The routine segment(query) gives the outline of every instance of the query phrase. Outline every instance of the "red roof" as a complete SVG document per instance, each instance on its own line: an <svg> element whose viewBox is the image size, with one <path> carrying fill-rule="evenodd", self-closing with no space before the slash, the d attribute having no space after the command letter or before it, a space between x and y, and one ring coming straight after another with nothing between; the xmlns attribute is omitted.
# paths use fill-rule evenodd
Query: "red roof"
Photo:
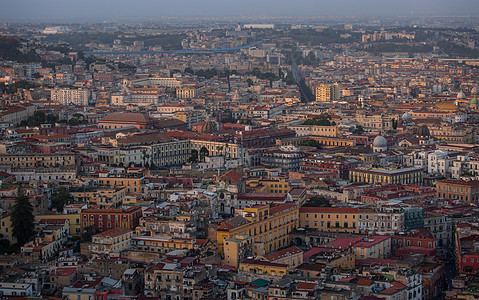
<svg viewBox="0 0 479 300"><path fill-rule="evenodd" d="M479 181L475 180L471 181L459 180L451 179L447 179L445 180L441 180L436 183L441 183L455 185L459 185L473 187L478 187L479 185Z"/></svg>
<svg viewBox="0 0 479 300"><path fill-rule="evenodd" d="M325 252L329 252L334 251L333 249L324 247L313 247L303 254L303 258L306 259L307 259L317 254Z"/></svg>
<svg viewBox="0 0 479 300"><path fill-rule="evenodd" d="M306 290L313 291L316 286L316 284L315 283L303 282L299 282L296 288L298 289L296 290Z"/></svg>
<svg viewBox="0 0 479 300"><path fill-rule="evenodd" d="M220 179L227 177L236 182L243 177L242 175L234 170L231 170L221 176Z"/></svg>
<svg viewBox="0 0 479 300"><path fill-rule="evenodd" d="M264 255L263 257L269 261L271 261L273 262L281 259L285 257L289 257L296 254L301 253L303 253L303 251L298 248L294 246L284 249L271 253Z"/></svg>
<svg viewBox="0 0 479 300"><path fill-rule="evenodd" d="M391 238L391 236L384 236L378 235L374 235L366 238L361 241L355 243L353 246L354 247L368 248L373 246L379 243Z"/></svg>
<svg viewBox="0 0 479 300"><path fill-rule="evenodd" d="M68 267L66 268L58 268L53 271L50 275L53 276L70 276L74 274L77 268L75 267Z"/></svg>
<svg viewBox="0 0 479 300"><path fill-rule="evenodd" d="M361 236L357 238L337 238L334 240L326 244L329 246L336 249L344 250L348 249L353 245L358 242L362 240Z"/></svg>
<svg viewBox="0 0 479 300"><path fill-rule="evenodd" d="M388 288L378 293L383 294L389 294L387 295L393 294L401 290L406 289L406 286L403 284L397 281L393 281L392 283L391 281L391 287Z"/></svg>
<svg viewBox="0 0 479 300"><path fill-rule="evenodd" d="M287 193L241 193L243 194L238 194L238 199L244 199L263 200L282 201L287 197Z"/></svg>
<svg viewBox="0 0 479 300"><path fill-rule="evenodd" d="M132 231L131 229L119 228L115 228L117 229L113 229L98 233L98 235L105 237L115 237L120 236L129 232L133 232Z"/></svg>
<svg viewBox="0 0 479 300"><path fill-rule="evenodd" d="M253 259L244 259L244 260L240 262L243 264L258 265L267 266L278 267L287 268L288 266L287 264L277 263L270 262Z"/></svg>
<svg viewBox="0 0 479 300"><path fill-rule="evenodd" d="M300 213L358 213L358 208L342 207L301 207L300 209Z"/></svg>
<svg viewBox="0 0 479 300"><path fill-rule="evenodd" d="M292 208L297 207L297 205L292 203L281 203L283 204L272 205L270 209L270 215L273 215L279 212Z"/></svg>

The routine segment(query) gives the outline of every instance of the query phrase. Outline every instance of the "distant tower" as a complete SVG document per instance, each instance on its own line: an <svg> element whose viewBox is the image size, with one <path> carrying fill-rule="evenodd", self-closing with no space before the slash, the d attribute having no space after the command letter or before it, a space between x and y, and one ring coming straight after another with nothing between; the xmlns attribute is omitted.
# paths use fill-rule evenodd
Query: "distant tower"
<svg viewBox="0 0 479 300"><path fill-rule="evenodd" d="M358 100L361 106L361 108L364 108L364 97L363 95L359 95L358 98Z"/></svg>

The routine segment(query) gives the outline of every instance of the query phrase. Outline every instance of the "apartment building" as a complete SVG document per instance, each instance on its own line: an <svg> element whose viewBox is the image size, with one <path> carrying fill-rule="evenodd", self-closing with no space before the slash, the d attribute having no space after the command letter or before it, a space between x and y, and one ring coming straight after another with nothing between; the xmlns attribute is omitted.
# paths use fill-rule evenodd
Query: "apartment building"
<svg viewBox="0 0 479 300"><path fill-rule="evenodd" d="M204 267L196 267L194 263L198 260L191 257L187 257L176 263L162 263L154 264L145 270L144 277L144 294L149 297L160 297L163 299L193 299L193 290L195 285L207 278L207 273Z"/></svg>
<svg viewBox="0 0 479 300"><path fill-rule="evenodd" d="M23 105L18 105L10 107L4 111L0 112L0 126L5 128L17 126L23 121L27 120L29 117L33 116L37 108L35 105L27 104L21 104Z"/></svg>
<svg viewBox="0 0 479 300"><path fill-rule="evenodd" d="M252 256L252 249L254 241L254 237L245 235L237 234L236 236L228 239L225 239L224 244L224 254L223 263L230 266L238 267L240 262L248 257Z"/></svg>
<svg viewBox="0 0 479 300"><path fill-rule="evenodd" d="M388 169L362 168L358 168L349 170L349 180L352 182L375 183L379 184L383 183L394 184L422 184L422 169L411 167L413 168Z"/></svg>
<svg viewBox="0 0 479 300"><path fill-rule="evenodd" d="M334 137L338 137L338 127L336 126L329 126L309 125L291 125L286 127L291 130L293 130L296 134L298 136L321 136Z"/></svg>
<svg viewBox="0 0 479 300"><path fill-rule="evenodd" d="M90 90L86 89L71 89L65 88L63 89L57 88L51 90L51 101L64 105L69 105L88 106L91 100L91 94Z"/></svg>
<svg viewBox="0 0 479 300"><path fill-rule="evenodd" d="M0 165L7 165L13 168L36 168L40 167L45 168L50 168L62 166L77 166L77 158L76 154L72 153L27 153L25 154L5 154L0 156Z"/></svg>
<svg viewBox="0 0 479 300"><path fill-rule="evenodd" d="M102 208L116 208L121 206L126 195L126 187L116 186L118 187L103 188L99 188L89 191L81 191L72 193L73 197L76 202L85 202L91 205L96 205Z"/></svg>
<svg viewBox="0 0 479 300"><path fill-rule="evenodd" d="M461 200L466 201L471 203L475 203L479 202L479 181L475 180L473 181L469 181L450 179L445 179L447 180L436 181L436 193L438 198L449 199Z"/></svg>
<svg viewBox="0 0 479 300"><path fill-rule="evenodd" d="M81 225L80 221L81 217L80 212L61 214L55 214L51 211L48 211L38 215L35 215L35 222L38 222L43 219L59 220L66 219L69 221L69 231L71 235L75 235L77 236L81 234Z"/></svg>
<svg viewBox="0 0 479 300"><path fill-rule="evenodd" d="M323 158L309 157L302 160L300 166L300 171L314 171L327 172L335 174L340 178L347 179L349 175L349 170L357 166L359 162L354 162L346 160L341 159Z"/></svg>
<svg viewBox="0 0 479 300"><path fill-rule="evenodd" d="M352 250L355 254L355 260L363 260L369 258L385 258L391 256L391 247L392 243L391 240L391 236L374 235L366 237L361 241L357 242L352 245Z"/></svg>
<svg viewBox="0 0 479 300"><path fill-rule="evenodd" d="M142 211L141 207L135 206L126 209L85 209L81 211L81 230L83 234L88 228L91 228L102 232L108 230L117 228L128 229L134 229L139 225L139 221L142 215Z"/></svg>
<svg viewBox="0 0 479 300"><path fill-rule="evenodd" d="M149 171L141 168L127 168L125 169L116 169L109 171L101 172L98 179L98 183L100 187L104 187L108 188L115 187L125 187L127 195L134 195L139 196L144 192L145 176L149 176Z"/></svg>
<svg viewBox="0 0 479 300"><path fill-rule="evenodd" d="M151 87L156 86L161 87L176 88L181 86L181 81L176 79L177 78L159 77L150 77L152 78L147 78L130 81L132 86L142 87L149 86Z"/></svg>
<svg viewBox="0 0 479 300"><path fill-rule="evenodd" d="M394 129L393 128L393 117L384 115L371 115L357 114L354 119L356 122L356 124L362 126L365 130L378 131L383 132Z"/></svg>
<svg viewBox="0 0 479 300"><path fill-rule="evenodd" d="M191 99L196 97L197 93L196 88L194 87L179 87L177 88L176 89L176 95L177 99Z"/></svg>
<svg viewBox="0 0 479 300"><path fill-rule="evenodd" d="M4 282L0 282L0 294L4 297L28 297L33 296L34 292L33 285L30 283L26 283Z"/></svg>
<svg viewBox="0 0 479 300"><path fill-rule="evenodd" d="M339 232L358 233L358 208L338 207L301 207L299 210L300 227L305 228L310 228L326 232Z"/></svg>
<svg viewBox="0 0 479 300"><path fill-rule="evenodd" d="M255 259L246 259L241 261L239 265L239 271L246 272L252 274L266 274L276 276L281 276L285 275L288 271L288 265L283 263L276 263Z"/></svg>
<svg viewBox="0 0 479 300"><path fill-rule="evenodd" d="M340 92L339 85L336 83L333 84L317 86L315 90L316 100L316 101L323 102L328 102L337 100L341 97Z"/></svg>
<svg viewBox="0 0 479 300"><path fill-rule="evenodd" d="M405 214L403 210L399 209L380 209L364 208L360 208L358 212L359 218L358 225L359 223L359 233L368 234L393 234L405 231Z"/></svg>
<svg viewBox="0 0 479 300"><path fill-rule="evenodd" d="M134 231L128 228L117 228L102 232L92 237L91 249L91 253L95 255L100 255L104 254L109 255L113 255L115 252L117 256L121 251L126 249L131 246L131 240L133 236Z"/></svg>
<svg viewBox="0 0 479 300"><path fill-rule="evenodd" d="M289 233L298 227L299 223L299 210L297 204L284 203L275 205L260 204L244 208L240 215L234 217L221 223L217 230L217 238L218 248L224 257L224 241L233 237L239 234L253 236L255 237L255 243L253 247L253 255L262 255L277 250L290 244L290 240Z"/></svg>

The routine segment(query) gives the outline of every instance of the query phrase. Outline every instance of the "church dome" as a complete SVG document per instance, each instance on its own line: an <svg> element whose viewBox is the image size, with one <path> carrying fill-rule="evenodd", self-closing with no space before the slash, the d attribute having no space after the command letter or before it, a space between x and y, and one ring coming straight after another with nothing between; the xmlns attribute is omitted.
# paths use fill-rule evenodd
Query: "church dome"
<svg viewBox="0 0 479 300"><path fill-rule="evenodd" d="M382 148L387 147L387 143L386 139L382 136L378 135L380 136L376 136L373 142L373 147L378 148Z"/></svg>
<svg viewBox="0 0 479 300"><path fill-rule="evenodd" d="M461 90L457 95L457 99L465 99L466 97L465 93Z"/></svg>
<svg viewBox="0 0 479 300"><path fill-rule="evenodd" d="M474 95L475 95L479 94L479 90L478 87L473 87L471 90L471 94Z"/></svg>
<svg viewBox="0 0 479 300"><path fill-rule="evenodd" d="M408 112L405 112L402 116L401 118L407 120L408 120L412 119L412 115Z"/></svg>
<svg viewBox="0 0 479 300"><path fill-rule="evenodd" d="M235 92L232 97L232 101L238 102L238 101L242 100L242 98L240 94L239 95L238 91L235 91Z"/></svg>
<svg viewBox="0 0 479 300"><path fill-rule="evenodd" d="M419 128L417 136L421 138L429 138L430 136L430 132L427 126L425 125L423 125Z"/></svg>
<svg viewBox="0 0 479 300"><path fill-rule="evenodd" d="M479 100L475 95L474 98L468 103L471 105L478 106L479 104Z"/></svg>

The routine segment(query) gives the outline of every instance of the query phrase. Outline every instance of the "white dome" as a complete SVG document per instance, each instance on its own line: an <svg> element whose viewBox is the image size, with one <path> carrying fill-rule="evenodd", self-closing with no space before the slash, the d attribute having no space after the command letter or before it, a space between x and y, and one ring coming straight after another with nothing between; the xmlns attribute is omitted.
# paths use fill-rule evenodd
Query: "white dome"
<svg viewBox="0 0 479 300"><path fill-rule="evenodd" d="M474 95L475 95L479 94L479 90L478 87L473 87L471 90L471 94Z"/></svg>
<svg viewBox="0 0 479 300"><path fill-rule="evenodd" d="M465 93L461 90L457 95L457 99L465 99L466 97Z"/></svg>
<svg viewBox="0 0 479 300"><path fill-rule="evenodd" d="M382 148L383 148L387 147L387 143L386 139L382 136L378 135L380 136L376 136L373 142L373 147Z"/></svg>
<svg viewBox="0 0 479 300"><path fill-rule="evenodd" d="M242 98L240 94L239 95L238 91L235 91L235 92L232 97L232 100L235 101L240 101Z"/></svg>
<svg viewBox="0 0 479 300"><path fill-rule="evenodd" d="M404 119L408 120L412 119L412 115L408 112L405 112L402 116L401 118Z"/></svg>

